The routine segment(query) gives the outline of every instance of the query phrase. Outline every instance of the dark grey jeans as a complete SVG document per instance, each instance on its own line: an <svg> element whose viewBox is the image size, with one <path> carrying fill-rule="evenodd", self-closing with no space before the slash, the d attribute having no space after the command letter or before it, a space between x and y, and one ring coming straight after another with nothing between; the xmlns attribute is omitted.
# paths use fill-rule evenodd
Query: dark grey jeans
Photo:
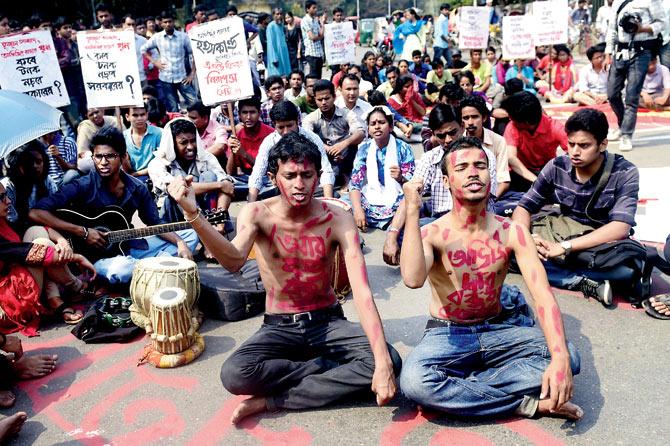
<svg viewBox="0 0 670 446"><path fill-rule="evenodd" d="M627 61L619 60L614 57L609 72L607 87L607 93L610 105L617 117L618 124L622 135L632 136L635 129L637 114L641 91L651 57L651 51L647 50L635 52L634 56ZM622 94L625 85L625 104L622 98Z"/></svg>
<svg viewBox="0 0 670 446"><path fill-rule="evenodd" d="M368 340L359 324L352 323L343 318L334 316L326 321L301 321L297 323L271 325L265 324L223 363L221 374L221 379L224 387L233 394L268 397L268 408L300 409L320 407L347 396L363 391L370 391L375 364ZM401 358L395 349L389 345L389 351L396 375L400 372Z"/></svg>

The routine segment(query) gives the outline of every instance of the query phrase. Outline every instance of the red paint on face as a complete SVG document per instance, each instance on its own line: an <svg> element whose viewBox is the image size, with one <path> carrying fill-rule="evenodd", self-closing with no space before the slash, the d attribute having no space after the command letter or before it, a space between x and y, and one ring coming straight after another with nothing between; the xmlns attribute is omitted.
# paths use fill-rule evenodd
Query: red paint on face
<svg viewBox="0 0 670 446"><path fill-rule="evenodd" d="M526 246L526 241L524 233L521 227L522 226L517 225L516 227L517 237L521 246L524 247Z"/></svg>
<svg viewBox="0 0 670 446"><path fill-rule="evenodd" d="M552 319L554 326L555 331L557 335L562 336L563 332L562 328L561 315L558 306L554 305L552 308Z"/></svg>
<svg viewBox="0 0 670 446"><path fill-rule="evenodd" d="M450 230L447 228L443 230L442 236L444 241L447 241L449 237Z"/></svg>
<svg viewBox="0 0 670 446"><path fill-rule="evenodd" d="M563 383L565 380L565 372L561 371L558 371L556 374L556 379L559 384Z"/></svg>

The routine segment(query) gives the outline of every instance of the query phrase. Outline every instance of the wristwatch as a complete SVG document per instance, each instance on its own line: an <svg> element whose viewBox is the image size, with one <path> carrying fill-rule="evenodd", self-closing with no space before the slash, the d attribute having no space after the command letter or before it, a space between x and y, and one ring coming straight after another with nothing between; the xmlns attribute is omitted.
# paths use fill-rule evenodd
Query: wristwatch
<svg viewBox="0 0 670 446"><path fill-rule="evenodd" d="M569 255L572 249L572 245L570 241L562 241L560 244L560 246L564 249L564 253L566 256Z"/></svg>

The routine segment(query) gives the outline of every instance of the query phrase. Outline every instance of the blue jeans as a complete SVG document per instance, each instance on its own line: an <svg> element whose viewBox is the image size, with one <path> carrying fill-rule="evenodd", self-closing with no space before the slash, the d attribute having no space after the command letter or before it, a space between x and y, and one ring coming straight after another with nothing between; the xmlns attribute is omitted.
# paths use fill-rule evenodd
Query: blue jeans
<svg viewBox="0 0 670 446"><path fill-rule="evenodd" d="M661 64L665 66L670 69L670 42L662 46L660 50L659 57Z"/></svg>
<svg viewBox="0 0 670 446"><path fill-rule="evenodd" d="M612 109L616 115L619 127L622 135L629 136L633 135L635 128L640 95L651 57L651 53L648 49L643 51L636 51L631 59L627 61L614 58L608 77L607 90L608 99ZM626 94L625 105L622 99L622 92L624 88L625 83Z"/></svg>
<svg viewBox="0 0 670 446"><path fill-rule="evenodd" d="M177 256L177 246L157 236L152 236L145 239L148 245L147 249L129 249L129 256L119 256L98 260L94 265L98 274L108 280L110 284L126 284L130 282L135 264L137 260L151 257L172 256ZM191 252L194 251L199 241L198 237L195 231L191 229L179 231L175 232L187 245Z"/></svg>
<svg viewBox="0 0 670 446"><path fill-rule="evenodd" d="M441 47L433 46L434 54L433 61L441 60L439 59L443 57L446 62L445 68L451 67L452 62L451 51L449 47Z"/></svg>
<svg viewBox="0 0 670 446"><path fill-rule="evenodd" d="M552 359L542 332L536 327L524 298L517 287L504 285L501 293L502 315L475 325L462 325L429 321L422 340L404 362L400 383L403 393L421 406L460 416L505 416L513 414L530 417L534 415L538 407L543 373ZM572 344L568 343L571 369L575 376L580 371L580 360L578 352Z"/></svg>
<svg viewBox="0 0 670 446"><path fill-rule="evenodd" d="M181 93L185 100L186 106L189 106L193 104L197 101L197 94L193 85L194 84L185 84L180 82L174 83L159 81L159 98L165 106L168 112L180 112L178 93Z"/></svg>
<svg viewBox="0 0 670 446"><path fill-rule="evenodd" d="M548 278L550 284L555 287L569 290L576 289L584 278L600 281L606 280L624 282L632 280L635 273L630 267L622 265L612 269L604 270L578 269L571 269L551 261L543 262Z"/></svg>

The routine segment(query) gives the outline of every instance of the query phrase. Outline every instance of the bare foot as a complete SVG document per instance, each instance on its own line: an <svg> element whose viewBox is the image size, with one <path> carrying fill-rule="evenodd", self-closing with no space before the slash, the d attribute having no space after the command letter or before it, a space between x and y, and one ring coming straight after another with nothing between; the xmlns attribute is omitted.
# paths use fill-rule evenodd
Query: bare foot
<svg viewBox="0 0 670 446"><path fill-rule="evenodd" d="M649 299L649 300L653 308L659 313L666 316L670 316L670 307L662 301L658 301L653 297Z"/></svg>
<svg viewBox="0 0 670 446"><path fill-rule="evenodd" d="M24 412L17 412L17 413L4 419L0 420L0 444L5 444L6 440L15 435L18 434L27 418L27 414Z"/></svg>
<svg viewBox="0 0 670 446"><path fill-rule="evenodd" d="M37 355L33 356L24 356L11 364L19 379L25 380L42 377L50 373L55 369L58 356L56 355Z"/></svg>
<svg viewBox="0 0 670 446"><path fill-rule="evenodd" d="M14 394L9 390L3 390L1 391L0 392L0 408L8 408L12 407L15 403L16 398Z"/></svg>
<svg viewBox="0 0 670 446"><path fill-rule="evenodd" d="M251 415L262 412L267 410L266 401L265 397L252 397L248 399L241 402L236 408L233 413L231 417L231 424L237 424L243 419Z"/></svg>
<svg viewBox="0 0 670 446"><path fill-rule="evenodd" d="M552 411L549 410L551 403L550 399L540 400L537 412L537 414L541 416L547 416L559 418L564 418L570 420L579 420L583 416L584 412L579 406L573 403L569 402L564 403L561 407L556 410Z"/></svg>

